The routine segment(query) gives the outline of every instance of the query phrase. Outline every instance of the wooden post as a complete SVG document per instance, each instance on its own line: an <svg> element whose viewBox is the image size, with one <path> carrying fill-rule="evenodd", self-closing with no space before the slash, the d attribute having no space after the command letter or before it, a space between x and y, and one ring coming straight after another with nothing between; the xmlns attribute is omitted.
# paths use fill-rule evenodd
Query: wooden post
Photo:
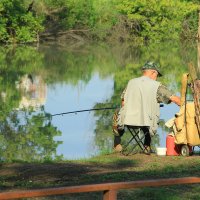
<svg viewBox="0 0 200 200"><path fill-rule="evenodd" d="M103 192L103 200L117 200L117 190L107 190Z"/></svg>
<svg viewBox="0 0 200 200"><path fill-rule="evenodd" d="M198 13L198 26L197 41L197 77L199 80L200 76L200 8L199 6Z"/></svg>
<svg viewBox="0 0 200 200"><path fill-rule="evenodd" d="M126 189L130 189L148 187L157 187L169 185L187 184L191 184L200 183L200 177L184 177L180 178L159 179L151 180L146 180L127 182L106 183L98 184L87 185L71 186L55 188L48 188L40 189L26 190L6 192L0 192L0 200L10 200L23 198L38 197L42 197L54 195L61 195L75 193L92 192L103 191L103 200L117 200L117 191L119 190Z"/></svg>
<svg viewBox="0 0 200 200"><path fill-rule="evenodd" d="M198 13L198 29L197 38L199 42L200 39L200 8L199 6Z"/></svg>
<svg viewBox="0 0 200 200"><path fill-rule="evenodd" d="M196 69L197 75L196 73L197 79L200 79L200 39L198 36L197 45L197 71Z"/></svg>

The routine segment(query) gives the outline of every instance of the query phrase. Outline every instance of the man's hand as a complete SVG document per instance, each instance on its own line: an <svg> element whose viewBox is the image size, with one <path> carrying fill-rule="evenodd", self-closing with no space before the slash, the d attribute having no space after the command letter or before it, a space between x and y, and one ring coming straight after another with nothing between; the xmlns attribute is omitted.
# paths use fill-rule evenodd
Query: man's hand
<svg viewBox="0 0 200 200"><path fill-rule="evenodd" d="M179 107L181 105L181 101L180 97L176 96L174 96L174 95L170 97L171 102L172 102L178 105Z"/></svg>

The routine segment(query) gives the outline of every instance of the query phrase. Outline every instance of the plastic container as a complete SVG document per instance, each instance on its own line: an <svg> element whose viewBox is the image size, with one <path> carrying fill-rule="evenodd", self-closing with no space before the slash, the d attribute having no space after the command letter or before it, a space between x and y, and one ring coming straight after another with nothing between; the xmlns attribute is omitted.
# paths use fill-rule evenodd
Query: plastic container
<svg viewBox="0 0 200 200"><path fill-rule="evenodd" d="M166 146L167 150L166 155L169 156L176 156L180 155L180 149L175 143L175 139L173 135L168 135L166 139Z"/></svg>
<svg viewBox="0 0 200 200"><path fill-rule="evenodd" d="M157 147L156 150L157 155L161 156L165 156L166 154L167 148L163 147Z"/></svg>

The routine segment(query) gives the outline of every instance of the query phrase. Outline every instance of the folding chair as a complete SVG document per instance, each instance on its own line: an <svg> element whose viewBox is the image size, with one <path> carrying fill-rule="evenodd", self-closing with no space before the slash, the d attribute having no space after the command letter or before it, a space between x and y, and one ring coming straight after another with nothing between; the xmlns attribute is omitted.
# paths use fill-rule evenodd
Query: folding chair
<svg viewBox="0 0 200 200"><path fill-rule="evenodd" d="M126 126L126 128L130 134L128 135L127 131L123 136L123 140L122 143L123 149L121 153L126 156L131 154L135 154L145 150L146 149L144 145L145 134L143 130L144 130L144 127L134 126ZM123 144L124 143L126 144Z"/></svg>

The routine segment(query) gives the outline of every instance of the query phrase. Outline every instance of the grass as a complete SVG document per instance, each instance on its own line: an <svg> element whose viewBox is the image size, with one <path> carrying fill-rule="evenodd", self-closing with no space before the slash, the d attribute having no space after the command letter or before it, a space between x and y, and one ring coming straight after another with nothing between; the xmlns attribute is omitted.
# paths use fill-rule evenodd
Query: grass
<svg viewBox="0 0 200 200"><path fill-rule="evenodd" d="M196 155L188 157L176 156L165 156L165 157L153 155L149 156L141 154L137 154L133 156L123 156L119 154L113 153L112 154L99 156L89 159L70 161L66 161L54 163L9 163L11 164L2 163L0 169L0 185L1 191L8 191L23 189L30 189L50 187L68 186L90 184L140 180L144 180L166 178L173 178L193 176L200 177L200 157ZM191 185L179 185L154 188L143 188L131 190L121 190L118 194L118 199L122 200L141 199L157 199L161 200L170 199L200 199L200 184L193 184ZM97 192L98 193L86 193L44 198L39 199L82 199L84 200L89 199L94 200L102 199L102 194Z"/></svg>

